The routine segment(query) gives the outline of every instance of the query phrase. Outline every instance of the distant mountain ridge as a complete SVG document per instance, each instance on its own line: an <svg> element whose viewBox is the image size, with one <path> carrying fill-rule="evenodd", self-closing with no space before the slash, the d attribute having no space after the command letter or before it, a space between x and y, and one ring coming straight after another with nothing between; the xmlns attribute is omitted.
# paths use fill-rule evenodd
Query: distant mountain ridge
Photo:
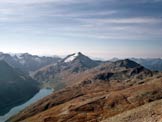
<svg viewBox="0 0 162 122"><path fill-rule="evenodd" d="M162 71L162 58L129 58L130 60L134 61L143 66L151 70L156 71ZM111 58L113 59L108 60L114 62L122 59L116 58Z"/></svg>
<svg viewBox="0 0 162 122"><path fill-rule="evenodd" d="M10 55L12 54L2 53L1 51L0 56L0 60L4 60L5 61L10 65L13 67L21 69L22 71L29 72L37 70L40 68L45 66L51 64L58 62L61 58L57 57L49 57L43 56L41 57L36 55L32 55L27 53L18 54Z"/></svg>
<svg viewBox="0 0 162 122"><path fill-rule="evenodd" d="M17 54L9 54L1 52L0 53L0 60L4 60L10 65L13 67L18 68L24 71L28 72L35 71L48 65L57 63L59 61L63 61L62 58L56 56L54 57L41 56L33 55L27 53ZM162 71L162 59L160 58L154 58L150 59L140 58L129 58L129 59L134 61L138 63L151 70L153 70ZM68 60L64 61L67 62L72 59L69 58L73 58L79 53L75 53L68 55L66 58L69 56ZM120 60L119 58L114 58L109 60L109 61L113 61L112 62Z"/></svg>
<svg viewBox="0 0 162 122"><path fill-rule="evenodd" d="M36 93L39 91L39 83L28 76L24 73L19 70L13 68L8 64L4 61L0 61L0 115L2 115L8 112L11 108L20 104L21 104L29 99Z"/></svg>
<svg viewBox="0 0 162 122"><path fill-rule="evenodd" d="M130 59L138 63L151 70L156 71L162 71L162 59L160 58L151 58L153 59L149 58L151 59L136 58L134 58Z"/></svg>

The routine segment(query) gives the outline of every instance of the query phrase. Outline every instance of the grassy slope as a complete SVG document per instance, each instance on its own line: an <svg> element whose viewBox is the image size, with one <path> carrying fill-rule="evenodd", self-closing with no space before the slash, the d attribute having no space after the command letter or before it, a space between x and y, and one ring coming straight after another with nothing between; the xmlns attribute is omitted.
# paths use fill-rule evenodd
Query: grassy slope
<svg viewBox="0 0 162 122"><path fill-rule="evenodd" d="M127 111L149 103L153 102L162 98L162 77L160 76L156 76L147 79L141 84L137 84L133 86L129 86L126 88L122 87L118 84L116 88L112 88L109 84L103 83L105 84L93 84L87 85L83 87L79 86L71 88L67 88L54 94L50 96L45 98L32 106L28 107L23 113L21 113L16 117L12 119L11 118L12 122L17 122L24 118L28 118L22 122L36 122L34 121L41 122L77 122L99 122L99 121L107 119ZM156 114L161 114L160 112ZM151 118L152 117L148 115L148 117L150 117ZM145 113L142 115L145 116ZM139 121L134 121L137 122Z"/></svg>

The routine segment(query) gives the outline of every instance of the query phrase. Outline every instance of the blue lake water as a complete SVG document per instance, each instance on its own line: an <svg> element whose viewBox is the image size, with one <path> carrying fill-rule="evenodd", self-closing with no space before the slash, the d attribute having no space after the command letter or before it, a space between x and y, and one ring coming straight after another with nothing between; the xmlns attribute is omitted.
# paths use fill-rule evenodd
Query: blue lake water
<svg viewBox="0 0 162 122"><path fill-rule="evenodd" d="M0 122L4 122L12 116L18 113L22 110L28 106L41 99L46 96L51 94L53 91L53 89L42 89L29 100L23 104L22 104L11 109L8 113L3 116L0 116Z"/></svg>

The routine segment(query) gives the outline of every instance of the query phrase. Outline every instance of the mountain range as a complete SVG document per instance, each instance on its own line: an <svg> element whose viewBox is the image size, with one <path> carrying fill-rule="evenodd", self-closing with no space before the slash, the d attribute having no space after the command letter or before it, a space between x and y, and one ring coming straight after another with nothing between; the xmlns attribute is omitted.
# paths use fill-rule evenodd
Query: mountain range
<svg viewBox="0 0 162 122"><path fill-rule="evenodd" d="M158 71L162 71L162 59L160 58L145 59L142 58L134 58L130 59L142 65L151 70Z"/></svg>
<svg viewBox="0 0 162 122"><path fill-rule="evenodd" d="M21 69L23 71L28 73L39 69L47 65L55 63L59 61L60 59L61 58L54 56L56 57L48 57L44 56L40 57L42 56L33 55L26 53L18 54L14 54L10 55L12 54L2 53L1 51L0 56L0 60L4 60L5 61L10 65L15 68Z"/></svg>
<svg viewBox="0 0 162 122"><path fill-rule="evenodd" d="M17 115L13 117L8 120L10 122L131 122L144 122L148 121L153 120L160 122L161 111L162 109L157 107L161 106L162 90L162 75L160 72L156 72L152 71L129 59L112 62L103 62L92 68L85 70L81 72L75 72L78 78L72 79L76 82L67 81L72 85L67 86L60 90L46 97L25 109ZM69 69L72 74L73 70ZM74 61L70 61L70 65ZM146 121L142 121L144 117ZM70 74L67 78L71 77ZM141 111L143 113L137 113Z"/></svg>
<svg viewBox="0 0 162 122"><path fill-rule="evenodd" d="M1 62L0 60L0 77L1 75L0 83L5 85L1 85L0 97L5 100L0 102L1 115L10 110L13 106L17 105L33 96L41 87L50 87L54 88L55 92L33 104L22 111L18 114L10 118L7 122L131 122L145 122L143 118L147 121L154 120L150 122L160 122L162 114L161 104L162 92L162 75L160 67L161 63L161 59L139 59L133 58L121 60L116 58L112 60L106 61L93 60L80 52L68 55L64 58L52 57L41 57L28 54L14 55L0 53ZM6 105L5 109L2 108ZM22 100L20 102L16 100Z"/></svg>
<svg viewBox="0 0 162 122"><path fill-rule="evenodd" d="M62 60L66 58L62 58L61 58L57 56L50 57L44 56L39 56L26 53L16 54L12 54L0 52L0 60L4 60L5 61L10 65L13 67L18 68L28 73L29 72L34 72L48 65L57 63L57 62ZM130 58L130 60L132 60L138 63L151 70L158 71L162 71L162 59L160 58ZM69 60L72 60L70 59L78 53L73 53L75 54L71 54L66 57L67 58L69 57L68 61ZM112 59L108 61L116 61L121 59L115 58Z"/></svg>
<svg viewBox="0 0 162 122"><path fill-rule="evenodd" d="M138 63L139 64L140 64L145 67L151 70L156 71L162 71L162 58L129 58L129 59ZM120 60L119 58L113 58L108 61L112 61L112 62Z"/></svg>

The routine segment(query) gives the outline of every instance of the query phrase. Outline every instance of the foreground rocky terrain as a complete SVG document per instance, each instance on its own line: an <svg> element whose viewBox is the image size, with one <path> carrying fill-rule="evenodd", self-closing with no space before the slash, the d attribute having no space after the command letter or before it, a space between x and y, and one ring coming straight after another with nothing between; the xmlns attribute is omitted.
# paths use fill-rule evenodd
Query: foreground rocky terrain
<svg viewBox="0 0 162 122"><path fill-rule="evenodd" d="M162 100L157 100L157 101L149 103L144 105L128 111L122 113L115 116L109 118L102 121L100 122L131 122L129 121L134 122L162 122Z"/></svg>
<svg viewBox="0 0 162 122"><path fill-rule="evenodd" d="M153 72L134 62L127 59L114 62L106 62L98 66L84 72L80 72L74 80L70 82L71 86L67 86L65 89L60 90L30 106L25 109L17 115L9 119L8 122L131 122L160 122L162 115L161 109L162 87L162 74L158 72Z"/></svg>

